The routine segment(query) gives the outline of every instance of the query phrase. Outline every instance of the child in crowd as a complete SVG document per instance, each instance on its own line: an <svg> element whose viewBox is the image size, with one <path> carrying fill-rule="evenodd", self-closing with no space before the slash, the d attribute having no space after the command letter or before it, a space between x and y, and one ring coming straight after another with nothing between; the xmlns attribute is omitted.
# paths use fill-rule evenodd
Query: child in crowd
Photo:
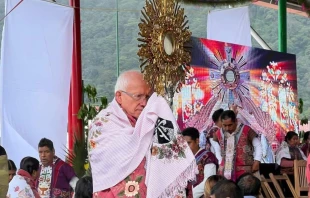
<svg viewBox="0 0 310 198"><path fill-rule="evenodd" d="M77 182L75 190L75 198L92 198L93 190L92 177L90 176L84 176Z"/></svg>
<svg viewBox="0 0 310 198"><path fill-rule="evenodd" d="M224 176L218 175L213 175L209 177L205 183L204 194L205 194L205 198L209 198L210 196L212 187L218 182L223 180L227 180L226 179Z"/></svg>

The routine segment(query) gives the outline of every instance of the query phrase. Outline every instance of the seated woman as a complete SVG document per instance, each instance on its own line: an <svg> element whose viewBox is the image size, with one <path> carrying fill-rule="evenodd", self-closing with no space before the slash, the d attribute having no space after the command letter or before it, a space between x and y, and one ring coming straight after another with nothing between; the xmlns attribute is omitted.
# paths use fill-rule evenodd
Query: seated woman
<svg viewBox="0 0 310 198"><path fill-rule="evenodd" d="M294 160L305 160L307 159L303 152L299 149L298 145L298 141L299 141L297 133L296 133L292 131L287 132L287 133L285 137L285 141L283 142L282 143L276 155L276 163L281 166L280 167L280 172L281 174L285 173L289 175L293 175L293 168Z"/></svg>
<svg viewBox="0 0 310 198"><path fill-rule="evenodd" d="M308 156L310 149L310 138L309 134L310 136L310 131L307 131L304 135L303 140L303 144L301 145L301 149L306 157Z"/></svg>
<svg viewBox="0 0 310 198"><path fill-rule="evenodd" d="M16 174L17 169L15 163L11 160L9 158L8 162L8 166L9 176L9 183L12 179Z"/></svg>
<svg viewBox="0 0 310 198"><path fill-rule="evenodd" d="M37 175L39 167L39 161L36 159L32 157L27 157L23 158L20 165L20 169L18 170L16 175L13 178L9 184L9 189L7 195L7 197L16 197L35 198L40 198L39 194L38 193L35 189L35 180L37 177Z"/></svg>

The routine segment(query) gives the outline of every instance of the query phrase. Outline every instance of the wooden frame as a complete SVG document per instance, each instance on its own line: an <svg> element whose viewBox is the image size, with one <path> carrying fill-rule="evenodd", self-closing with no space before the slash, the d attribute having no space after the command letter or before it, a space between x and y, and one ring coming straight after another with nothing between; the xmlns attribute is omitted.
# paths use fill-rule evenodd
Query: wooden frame
<svg viewBox="0 0 310 198"><path fill-rule="evenodd" d="M282 181L282 180L286 181L287 184L289 188L292 193L294 198L299 198L299 197L295 191L295 190L289 178L285 173L282 175L273 175L273 173L270 173L269 175L271 180L275 187L277 192L280 197L281 198L285 198L285 197L281 188L278 182L278 181Z"/></svg>
<svg viewBox="0 0 310 198"><path fill-rule="evenodd" d="M272 183L271 179L267 179L262 175L260 176L261 180L261 184L262 190L263 190L266 197L267 198L276 198L276 197L273 192L269 184L270 183Z"/></svg>
<svg viewBox="0 0 310 198"><path fill-rule="evenodd" d="M306 167L307 161L303 160L294 160L294 177L295 187L295 191L298 197L303 197L305 198L309 196L300 196L302 190L307 192L309 191L309 187L307 182L306 173Z"/></svg>

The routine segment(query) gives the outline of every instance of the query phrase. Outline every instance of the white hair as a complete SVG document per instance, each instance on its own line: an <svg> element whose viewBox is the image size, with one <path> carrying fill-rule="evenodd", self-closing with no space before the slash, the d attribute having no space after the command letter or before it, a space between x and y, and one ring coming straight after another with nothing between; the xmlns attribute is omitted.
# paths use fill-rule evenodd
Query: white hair
<svg viewBox="0 0 310 198"><path fill-rule="evenodd" d="M120 75L117 80L116 85L115 83L115 88L114 92L116 93L118 91L122 90L126 90L126 89L128 85L130 80L132 79L133 75L138 74L142 75L140 71L138 70L130 70L126 71L121 74Z"/></svg>

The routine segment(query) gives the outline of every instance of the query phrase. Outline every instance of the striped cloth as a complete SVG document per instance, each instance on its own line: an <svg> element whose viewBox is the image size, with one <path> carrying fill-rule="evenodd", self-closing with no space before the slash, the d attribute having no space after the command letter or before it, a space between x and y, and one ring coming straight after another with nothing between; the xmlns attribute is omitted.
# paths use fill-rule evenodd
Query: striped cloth
<svg viewBox="0 0 310 198"><path fill-rule="evenodd" d="M147 197L155 198L158 197L173 197L186 187L188 180L194 180L197 169L195 159L191 151L186 142L180 134L178 126L172 113L166 101L155 93L151 97L136 123L135 127L132 127L126 115L114 99L107 108L101 111L94 120L90 127L89 136L89 158L92 170L93 182L93 191L97 192L108 189L115 185L124 179L137 168L141 161L146 157L146 175Z"/></svg>

